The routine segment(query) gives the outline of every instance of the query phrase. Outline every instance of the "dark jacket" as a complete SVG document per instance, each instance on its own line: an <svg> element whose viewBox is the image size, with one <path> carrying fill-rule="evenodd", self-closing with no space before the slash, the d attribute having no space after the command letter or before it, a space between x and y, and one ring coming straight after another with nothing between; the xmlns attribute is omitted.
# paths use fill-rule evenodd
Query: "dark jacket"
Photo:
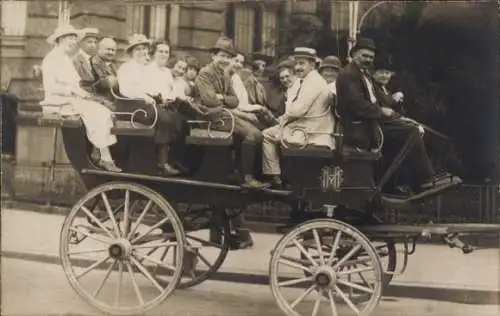
<svg viewBox="0 0 500 316"><path fill-rule="evenodd" d="M392 96L392 93L386 89L388 93L386 93L381 85L377 83L376 82L374 86L375 88L375 92L377 99L382 107L387 107L391 108L400 115L404 115L404 109L401 103L395 101Z"/></svg>
<svg viewBox="0 0 500 316"><path fill-rule="evenodd" d="M357 65L352 62L340 71L339 75L336 82L337 94L337 111L341 118L341 122L343 126L345 143L352 146L364 148L368 148L373 144L374 130L378 123L383 117L380 105L371 103L369 91L361 71Z"/></svg>
<svg viewBox="0 0 500 316"><path fill-rule="evenodd" d="M113 63L107 64L108 63L98 56L91 58L92 71L94 78L94 82L92 83L93 91L96 95L102 96L111 101L114 99L111 93L111 87L108 79L112 76L116 78L117 74L115 66Z"/></svg>
<svg viewBox="0 0 500 316"><path fill-rule="evenodd" d="M238 105L238 100L233 90L230 77L221 70L215 68L212 62L201 69L195 81L196 89L199 94L201 104L210 108L221 106L224 106L228 108L236 108ZM224 100L218 100L216 96L218 93L224 96Z"/></svg>

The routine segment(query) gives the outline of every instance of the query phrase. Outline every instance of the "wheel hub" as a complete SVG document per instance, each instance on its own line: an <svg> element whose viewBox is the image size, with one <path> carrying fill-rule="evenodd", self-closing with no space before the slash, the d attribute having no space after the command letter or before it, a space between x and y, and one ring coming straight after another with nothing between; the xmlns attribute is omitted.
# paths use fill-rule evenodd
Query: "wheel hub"
<svg viewBox="0 0 500 316"><path fill-rule="evenodd" d="M129 241L124 239L120 239L115 243L111 245L110 246L108 250L110 257L114 259L122 259L120 260L126 259L130 256L132 251L132 247Z"/></svg>
<svg viewBox="0 0 500 316"><path fill-rule="evenodd" d="M318 268L314 275L314 280L318 287L325 288L332 288L336 283L337 279L337 275L335 271L332 267L328 266L323 266L319 268Z"/></svg>

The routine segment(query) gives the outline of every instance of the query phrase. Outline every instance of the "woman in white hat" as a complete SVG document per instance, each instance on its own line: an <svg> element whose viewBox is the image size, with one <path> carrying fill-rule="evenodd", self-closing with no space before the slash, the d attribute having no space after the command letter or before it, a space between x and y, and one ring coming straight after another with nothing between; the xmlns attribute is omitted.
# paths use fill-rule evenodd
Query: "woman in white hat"
<svg viewBox="0 0 500 316"><path fill-rule="evenodd" d="M159 113L155 134L155 143L157 144L158 158L158 166L162 174L167 175L175 175L181 173L168 162L170 144L174 142L179 136L181 132L183 121L182 116L174 109L167 106L161 106L161 104L167 104L176 98L173 87L174 81L171 71L167 67L170 55L170 45L166 42L153 43L152 47L150 42L143 34L135 34L129 38L129 44L126 49L126 52L131 58L127 61L118 69L117 76L121 94L126 97L143 99L148 104L155 104L155 99L152 97L161 97L156 100L161 101L159 109ZM149 62L150 48L153 61Z"/></svg>
<svg viewBox="0 0 500 316"><path fill-rule="evenodd" d="M118 172L122 171L114 164L109 148L111 145L115 144L117 140L115 136L111 134L111 129L113 125L112 116L112 112L104 106L99 103L89 100L93 97L79 86L80 78L75 68L70 56L75 50L79 38L81 33L70 25L64 25L59 27L48 37L47 42L55 46L45 57L42 63L43 85L45 92L45 98L41 105L63 106L68 105L74 114L79 114L85 126L88 139L100 152L99 166L109 171Z"/></svg>

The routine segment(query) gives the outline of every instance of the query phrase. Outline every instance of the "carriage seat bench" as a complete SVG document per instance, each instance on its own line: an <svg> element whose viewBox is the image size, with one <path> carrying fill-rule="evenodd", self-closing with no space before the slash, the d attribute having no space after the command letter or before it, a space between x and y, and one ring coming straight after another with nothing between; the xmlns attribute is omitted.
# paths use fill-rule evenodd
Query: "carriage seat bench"
<svg viewBox="0 0 500 316"><path fill-rule="evenodd" d="M75 128L79 128L83 127L83 123L78 115L65 116L55 113L44 113L40 111L20 111L17 115L17 123L20 124L33 125L49 127ZM139 123L135 123L135 126L129 121L115 119L114 126L111 130L111 134L118 135L143 136L152 136L155 130Z"/></svg>
<svg viewBox="0 0 500 316"><path fill-rule="evenodd" d="M283 147L282 145L281 151L284 156L299 157L307 157L330 158L334 158L338 156L337 149L333 150L325 146L308 145L302 148L300 147ZM378 160L381 156L381 152L376 152L364 150L361 150L350 147L344 145L342 148L342 155L340 155L343 159L348 160L354 159L357 160L363 160L374 161Z"/></svg>
<svg viewBox="0 0 500 316"><path fill-rule="evenodd" d="M206 128L191 128L190 134L186 138L186 143L191 145L212 146L232 146L233 142L233 137L226 132L220 131L210 131Z"/></svg>

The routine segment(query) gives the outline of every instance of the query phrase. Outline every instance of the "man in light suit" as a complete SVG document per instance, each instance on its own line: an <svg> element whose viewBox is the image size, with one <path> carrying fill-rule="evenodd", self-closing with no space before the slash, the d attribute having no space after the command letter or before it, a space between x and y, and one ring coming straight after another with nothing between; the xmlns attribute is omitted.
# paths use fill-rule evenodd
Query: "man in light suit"
<svg viewBox="0 0 500 316"><path fill-rule="evenodd" d="M95 80L92 70L91 62L91 58L96 55L97 51L97 45L99 38L99 33L98 29L94 28L85 28L81 30L82 34L82 38L79 44L80 49L73 57L73 63L81 79L80 86L85 90L91 94L92 86L90 83L94 82Z"/></svg>
<svg viewBox="0 0 500 316"><path fill-rule="evenodd" d="M281 170L279 158L279 147L282 140L285 142L298 145L307 145L324 146L333 150L335 147L333 135L332 137L335 124L333 115L329 107L332 95L325 80L318 72L315 64L317 59L316 50L305 47L297 47L294 51L294 58L296 62L295 68L296 74L300 81L297 94L293 100L289 100L285 106L285 113L279 119L279 124L263 131L263 173L271 178L271 185L275 188L282 188ZM304 129L307 134L306 140L302 136L298 138L294 136L293 129Z"/></svg>

